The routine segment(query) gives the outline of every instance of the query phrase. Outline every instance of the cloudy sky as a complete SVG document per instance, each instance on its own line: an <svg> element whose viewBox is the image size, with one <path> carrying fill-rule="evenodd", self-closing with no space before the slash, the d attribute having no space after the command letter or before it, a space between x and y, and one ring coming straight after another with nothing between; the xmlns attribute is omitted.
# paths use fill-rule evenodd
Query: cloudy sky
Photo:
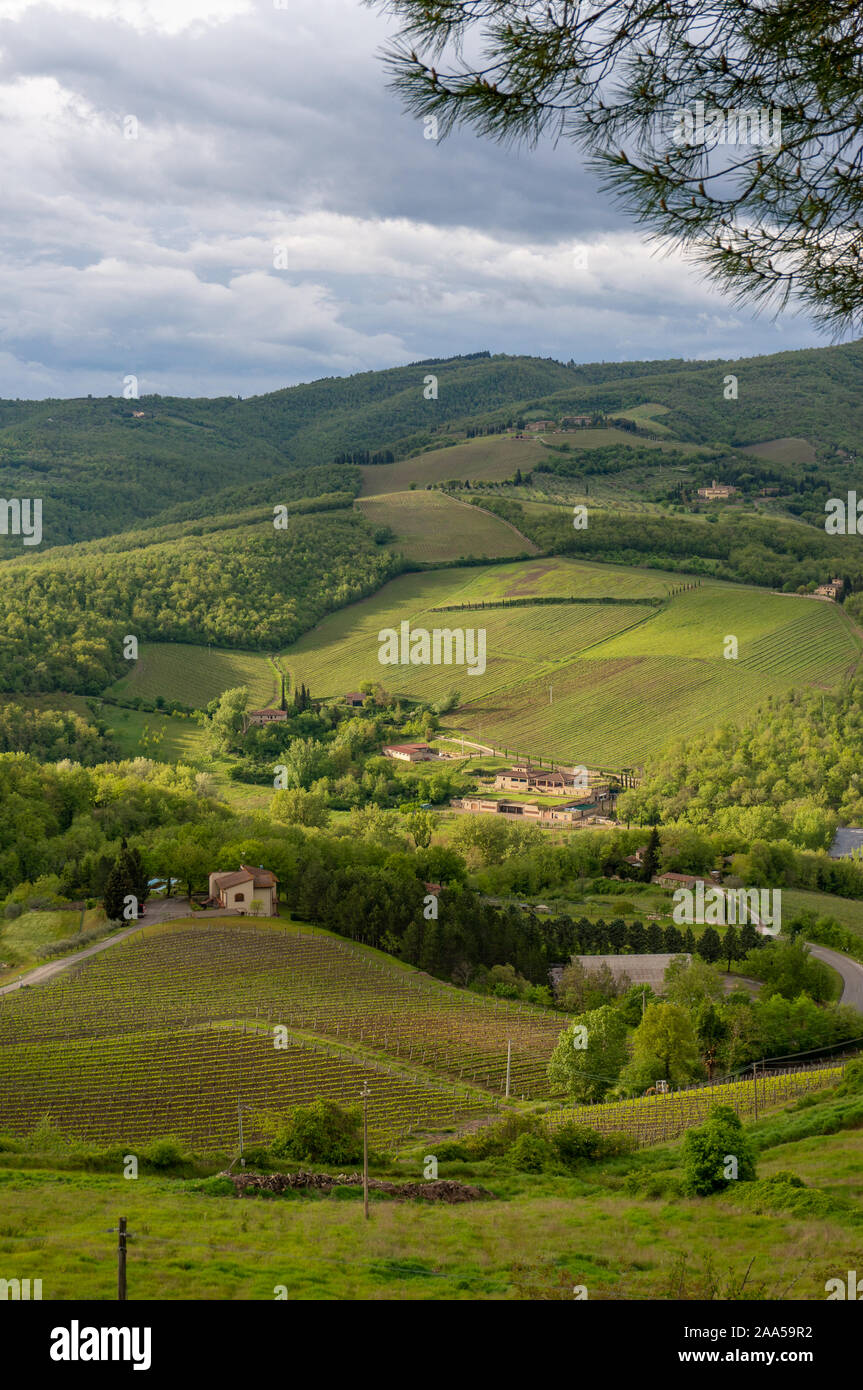
<svg viewBox="0 0 863 1390"><path fill-rule="evenodd" d="M600 192L571 146L514 152L461 133L435 143L387 89L378 54L392 23L352 0L255 0L0 0L0 121L3 131L0 285L0 397L121 394L124 375L137 374L140 391L182 395L253 394L297 382L478 349L588 361L665 357L730 357L824 344L804 317L758 317L737 311L676 257L659 258Z"/></svg>

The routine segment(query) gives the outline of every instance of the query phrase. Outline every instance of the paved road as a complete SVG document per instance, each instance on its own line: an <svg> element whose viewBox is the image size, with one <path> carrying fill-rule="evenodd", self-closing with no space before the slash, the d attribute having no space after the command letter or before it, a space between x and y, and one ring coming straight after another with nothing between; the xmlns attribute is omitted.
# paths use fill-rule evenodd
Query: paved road
<svg viewBox="0 0 863 1390"><path fill-rule="evenodd" d="M190 916L189 899L173 899L155 901L148 908L146 918L95 943L78 952L35 968L7 985L0 987L0 996L16 991L23 985L34 985L44 983L82 960L101 952L109 948L150 924ZM209 918L236 915L222 909L215 909L199 915Z"/></svg>
<svg viewBox="0 0 863 1390"><path fill-rule="evenodd" d="M834 969L842 976L844 987L840 1002L845 1005L851 1005L863 1014L863 965L844 955L830 948L813 943L807 943L812 955Z"/></svg>

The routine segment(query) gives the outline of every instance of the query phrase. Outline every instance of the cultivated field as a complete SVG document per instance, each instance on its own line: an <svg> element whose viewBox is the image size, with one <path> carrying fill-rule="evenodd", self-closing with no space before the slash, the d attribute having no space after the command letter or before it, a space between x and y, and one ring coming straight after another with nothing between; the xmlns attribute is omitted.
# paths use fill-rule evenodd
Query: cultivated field
<svg viewBox="0 0 863 1390"><path fill-rule="evenodd" d="M399 492L363 499L357 504L372 525L391 527L397 538L391 544L392 548L405 554L408 559L427 563L477 557L511 556L537 553L536 545L497 517L436 491L417 490Z"/></svg>
<svg viewBox="0 0 863 1390"><path fill-rule="evenodd" d="M105 693L116 698L154 700L160 695L167 701L176 700L192 708L203 708L227 689L243 685L249 686L251 707L262 706L272 701L277 693L277 678L264 653L238 650L221 650L200 645L179 643L146 643L141 646L139 659L125 676L108 688Z"/></svg>
<svg viewBox="0 0 863 1390"><path fill-rule="evenodd" d="M273 1118L319 1094L353 1104L367 1072L373 1090L369 1121L378 1140L393 1141L418 1125L426 1132L472 1113L489 1114L503 1092L508 1041L512 1041L512 1090L522 1096L547 1094L546 1065L567 1017L456 990L328 935L291 924L250 923L248 919L190 920L150 927L45 985L0 999L0 1133L27 1134L45 1114L66 1134L106 1142L127 1142L174 1132L199 1148L229 1146L235 1132L237 1095L250 1103L248 1137L264 1137ZM278 1024L289 1030L287 1049L275 1049L272 1030Z"/></svg>
<svg viewBox="0 0 863 1390"><path fill-rule="evenodd" d="M639 1145L655 1144L677 1137L691 1127L703 1123L714 1105L730 1106L744 1120L749 1120L770 1108L774 1108L807 1093L836 1085L842 1078L843 1067L826 1065L815 1069L792 1071L729 1083L701 1086L681 1091L589 1106L576 1106L555 1111L547 1121L549 1129L568 1123L586 1124L602 1133L623 1132L636 1139Z"/></svg>
<svg viewBox="0 0 863 1390"><path fill-rule="evenodd" d="M362 498L401 491L416 483L420 489L427 483L439 483L455 480L462 482L468 480L501 481L514 476L517 469L528 473L537 462L548 457L548 451L535 439L520 439L497 435L477 438L448 448L434 450L390 464L362 466L363 477Z"/></svg>
<svg viewBox="0 0 863 1390"><path fill-rule="evenodd" d="M805 439L794 437L783 437L761 443L749 445L738 450L738 452L752 455L769 461L783 463L798 463L803 464L816 462L816 453L811 443Z"/></svg>
<svg viewBox="0 0 863 1390"><path fill-rule="evenodd" d="M689 581L659 572L538 557L534 562L402 576L368 599L327 618L285 653L285 664L319 696L333 695L375 677L394 693L435 700L456 688L462 705L445 719L448 728L500 746L526 748L533 754L609 767L638 763L676 737L751 714L768 695L799 685L834 690L860 659L861 641L835 605L710 580L667 599L672 585ZM464 666L380 666L378 630L398 627L403 619L415 627L484 627L487 634L486 674L469 677ZM473 609L452 606L542 595L599 598L667 597L664 605L583 603ZM725 659L725 638L738 637L738 659Z"/></svg>

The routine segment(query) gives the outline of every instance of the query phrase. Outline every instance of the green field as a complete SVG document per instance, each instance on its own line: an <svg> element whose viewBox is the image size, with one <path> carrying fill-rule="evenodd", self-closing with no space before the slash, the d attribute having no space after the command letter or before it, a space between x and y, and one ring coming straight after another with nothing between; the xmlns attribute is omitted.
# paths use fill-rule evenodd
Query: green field
<svg viewBox="0 0 863 1390"><path fill-rule="evenodd" d="M357 505L373 526L389 526L397 536L391 547L405 554L408 559L428 563L457 560L472 557L502 557L537 553L536 545L497 517L436 491L418 491L397 492L363 499Z"/></svg>
<svg viewBox="0 0 863 1390"><path fill-rule="evenodd" d="M795 437L783 437L740 448L738 452L752 455L773 462L792 464L814 464L817 458L815 450L808 440Z"/></svg>
<svg viewBox="0 0 863 1390"><path fill-rule="evenodd" d="M773 1111L746 1128L758 1147L758 1182L732 1183L726 1192L699 1199L679 1195L680 1140L671 1140L627 1158L582 1165L571 1176L517 1173L498 1163L441 1163L440 1175L483 1185L491 1199L454 1206L373 1198L368 1223L356 1194L337 1189L328 1197L288 1195L268 1202L204 1193L195 1182L142 1169L134 1183L122 1177L122 1147L96 1171L81 1170L81 1156L55 1149L0 1153L0 1252L13 1257L16 1276L43 1279L43 1298L112 1300L117 1292L111 1229L122 1210L135 1234L127 1263L130 1299L273 1300L278 1285L287 1288L289 1300L468 1301L558 1299L572 1302L574 1284L585 1285L589 1299L714 1300L754 1299L824 1300L826 1280L859 1267L863 1173L859 1160L859 1096L836 1101L830 1091L813 1094L806 1110ZM427 1143L372 1169L402 1180L422 1177ZM801 1176L804 1190L769 1181L788 1171Z"/></svg>
<svg viewBox="0 0 863 1390"><path fill-rule="evenodd" d="M261 707L272 702L278 693L277 677L265 654L253 651L225 650L184 643L143 643L138 658L127 675L106 689L106 695L120 699L142 698L152 702L160 695L167 701L176 700L192 708L203 708L226 689L244 685L249 687L251 707Z"/></svg>
<svg viewBox="0 0 863 1390"><path fill-rule="evenodd" d="M501 434L476 438L448 448L434 450L390 464L362 466L363 477L362 498L409 489L411 482L423 489L427 483L442 483L452 480L469 480L500 481L514 476L518 468L527 473L538 461L548 457L548 451L535 439L516 439Z"/></svg>
<svg viewBox="0 0 863 1390"><path fill-rule="evenodd" d="M566 761L609 767L638 764L672 738L752 713L767 696L800 685L833 690L860 659L861 641L837 606L714 581L676 595L659 608L622 602L432 611L453 605L543 594L621 599L665 595L680 578L662 573L544 558L518 564L399 577L369 599L330 616L285 652L288 667L319 696L330 696L377 677L392 693L433 700L457 688L462 705L445 719L448 727L475 739ZM405 619L414 627L483 627L487 633L487 663L484 675L469 676L464 666L380 666L378 630L397 627ZM723 657L728 635L738 637L738 659Z"/></svg>
<svg viewBox="0 0 863 1390"><path fill-rule="evenodd" d="M204 753L203 730L199 724L190 718L162 715L105 704L102 712L123 758L146 756L162 762L196 762Z"/></svg>

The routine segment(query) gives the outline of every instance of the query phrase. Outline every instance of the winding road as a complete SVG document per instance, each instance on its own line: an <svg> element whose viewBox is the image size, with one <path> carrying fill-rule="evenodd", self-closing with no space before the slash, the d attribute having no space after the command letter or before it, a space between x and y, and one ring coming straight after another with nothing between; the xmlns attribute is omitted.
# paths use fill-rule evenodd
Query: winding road
<svg viewBox="0 0 863 1390"><path fill-rule="evenodd" d="M136 932L144 929L149 925L191 915L188 899L155 900L148 909L146 918L99 941L75 953L36 967L19 978L0 988L0 996L14 992L22 987L43 983L83 960L109 948ZM211 909L200 915L206 918L236 915L224 909Z"/></svg>
<svg viewBox="0 0 863 1390"><path fill-rule="evenodd" d="M833 949L815 943L807 942L811 954L838 972L843 979L844 985L840 1001L844 1005L850 1005L863 1014L863 965Z"/></svg>

